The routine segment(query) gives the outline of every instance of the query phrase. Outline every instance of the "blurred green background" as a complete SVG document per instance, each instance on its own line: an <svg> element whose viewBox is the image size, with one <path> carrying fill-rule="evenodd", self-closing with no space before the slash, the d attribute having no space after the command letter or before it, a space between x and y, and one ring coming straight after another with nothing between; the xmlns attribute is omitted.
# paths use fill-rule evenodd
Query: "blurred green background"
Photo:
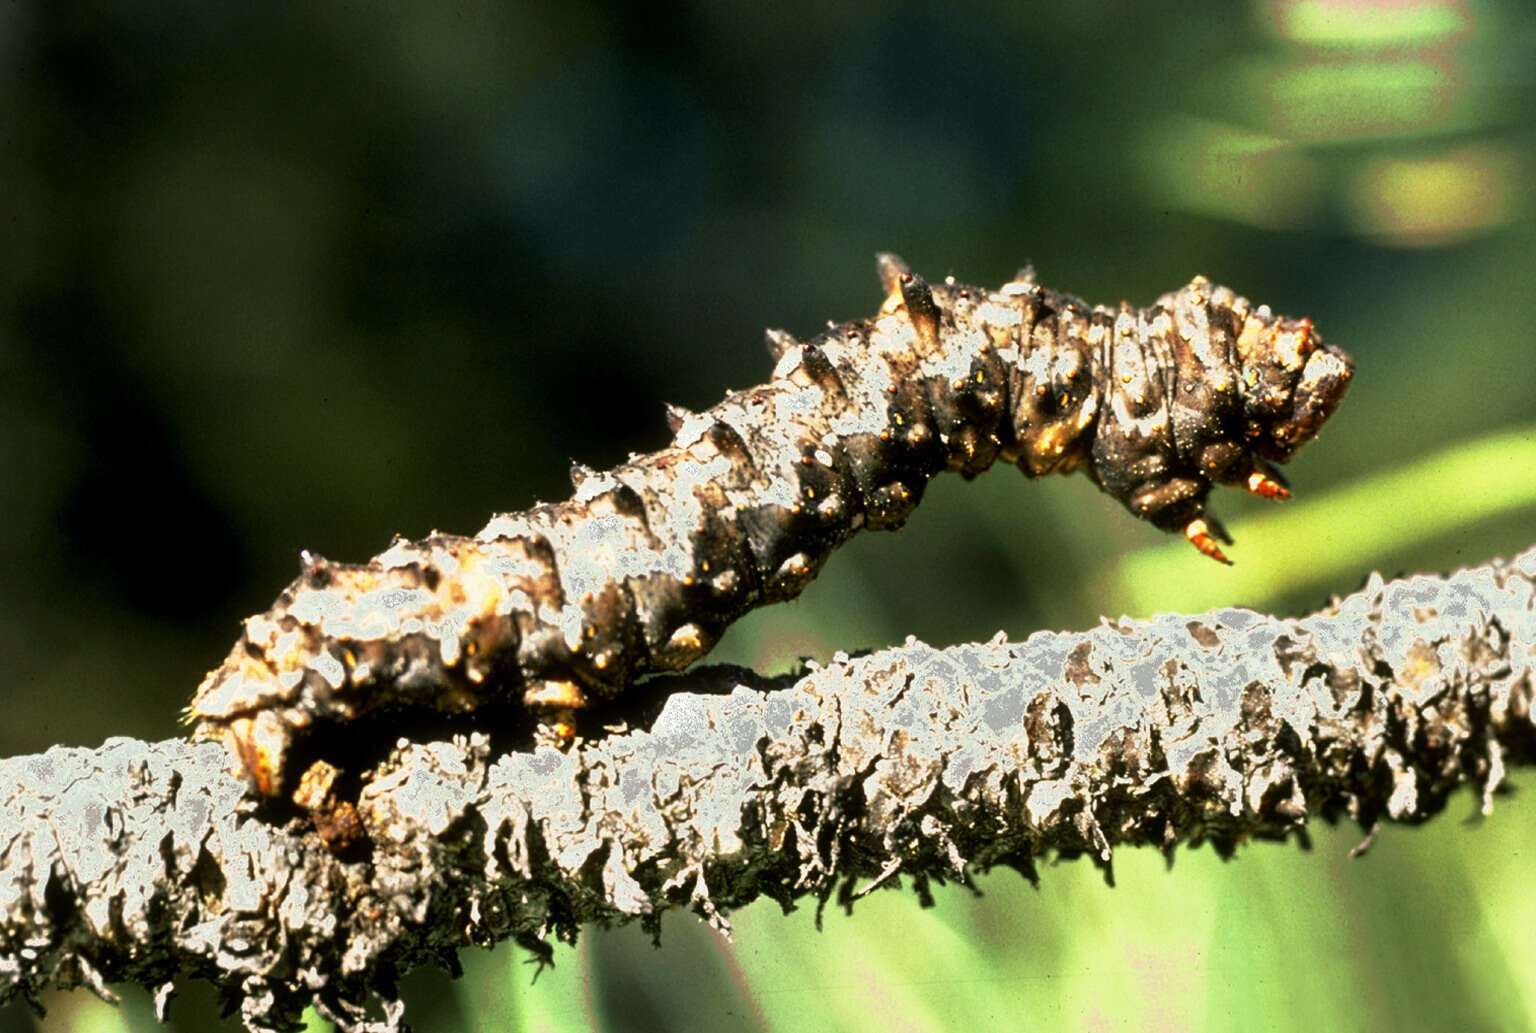
<svg viewBox="0 0 1536 1033"><path fill-rule="evenodd" d="M1238 545L1229 571L1129 519L1081 478L1032 483L1004 468L972 484L941 478L904 532L855 540L802 599L745 620L716 655L766 669L917 635L935 644L1090 625L1099 617L1240 603L1295 614L1358 586L1365 572L1442 569L1516 551L1536 539L1536 212L1536 9L1518 0L1212 0L1169 9L1124 0L1035 5L775 4L212 4L10 3L0 10L0 297L0 694L0 755L179 733L176 711L238 630L296 571L299 548L359 561L400 533L474 532L493 512L564 496L570 458L601 467L664 444L663 400L699 409L766 376L765 325L801 333L875 309L874 251L897 249L921 272L995 286L1031 260L1047 283L1099 301L1148 301L1200 272L1316 325L1359 363L1351 398L1290 472L1298 499L1284 507L1222 497ZM637 929L592 932L535 983L517 947L467 953L464 979L418 972L404 984L418 1030L1529 1029L1536 1009L1533 804L1513 793L1483 822L1470 792L1423 829L1388 829L1364 860L1345 858L1359 831L1313 828L1314 850L1257 844L1224 865L1209 852L1117 854L1115 890L1083 862L1046 868L1040 890L997 872L921 911L910 893L878 893L816 934L810 908L784 919L771 903L738 912L730 944L686 914L668 915L659 952ZM80 992L52 995L46 1029L151 1029L148 996L130 988L116 1011ZM175 1030L221 1029L211 991L192 985L172 1009ZM0 1031L35 1028L15 1005L0 1011Z"/></svg>

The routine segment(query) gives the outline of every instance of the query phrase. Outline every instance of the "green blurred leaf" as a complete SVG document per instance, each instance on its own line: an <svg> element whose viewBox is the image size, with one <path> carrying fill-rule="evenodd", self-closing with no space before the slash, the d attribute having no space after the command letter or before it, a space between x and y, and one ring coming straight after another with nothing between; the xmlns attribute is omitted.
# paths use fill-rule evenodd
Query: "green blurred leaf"
<svg viewBox="0 0 1536 1033"><path fill-rule="evenodd" d="M585 947L554 944L554 965L538 970L528 951L508 941L493 951L465 951L461 955L466 974L454 985L462 1013L471 1018L472 1033L513 1030L529 1033L590 1033L597 1028L592 1006ZM418 1016L412 1020L421 1028L435 1028Z"/></svg>
<svg viewBox="0 0 1536 1033"><path fill-rule="evenodd" d="M1312 46L1349 47L1367 49L1426 45L1466 31L1469 27L1468 18L1457 4L1436 0L1395 4L1362 3L1357 0L1292 0L1275 4L1274 26L1278 34L1296 43Z"/></svg>
<svg viewBox="0 0 1536 1033"><path fill-rule="evenodd" d="M1281 228L1311 225L1321 213L1325 181L1323 168L1315 158L1281 138L1215 122L1174 115L1156 118L1138 140L1138 168L1156 202L1173 204L1189 211L1264 227Z"/></svg>

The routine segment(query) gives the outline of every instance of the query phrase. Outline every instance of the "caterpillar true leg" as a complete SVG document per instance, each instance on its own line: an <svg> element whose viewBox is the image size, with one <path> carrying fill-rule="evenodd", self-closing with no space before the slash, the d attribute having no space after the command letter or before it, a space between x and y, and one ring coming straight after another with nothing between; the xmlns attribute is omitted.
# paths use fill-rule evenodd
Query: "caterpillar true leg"
<svg viewBox="0 0 1536 1033"><path fill-rule="evenodd" d="M1266 473L1254 470L1249 476L1246 482L1246 490L1255 495L1265 498L1280 500L1290 499L1290 493L1287 487L1277 479Z"/></svg>
<svg viewBox="0 0 1536 1033"><path fill-rule="evenodd" d="M1212 532L1210 521L1208 517L1192 519L1184 528L1184 536L1201 553L1225 565L1231 565L1232 561L1225 556Z"/></svg>

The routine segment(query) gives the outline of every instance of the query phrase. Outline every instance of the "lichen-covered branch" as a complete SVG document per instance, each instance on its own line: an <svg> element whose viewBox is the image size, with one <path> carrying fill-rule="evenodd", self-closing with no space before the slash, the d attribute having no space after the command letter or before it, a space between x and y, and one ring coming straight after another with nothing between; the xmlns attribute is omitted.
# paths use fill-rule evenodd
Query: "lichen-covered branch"
<svg viewBox="0 0 1536 1033"><path fill-rule="evenodd" d="M0 761L0 1001L59 985L141 982L165 995L178 971L215 979L252 1029L286 1028L310 1001L348 1027L393 1028L402 1018L392 980L422 961L451 962L456 948L513 937L537 951L548 936L573 937L582 924L653 917L666 907L687 906L714 922L756 897L828 899L907 876L919 888L1003 862L1029 871L1041 853L1085 854L1108 866L1113 846L1207 842L1227 851L1245 836L1285 837L1312 817L1418 821L1435 813L1458 784L1475 780L1489 802L1507 764L1536 760L1536 548L1516 558L1444 576L1381 581L1297 621L1229 609L939 650L916 642L771 682L719 668L682 677L650 730L613 734L566 754L549 749L493 756L484 736L400 745L363 790L360 808L372 841L367 857L335 858L300 818L280 819L230 774L220 745L121 740Z"/></svg>

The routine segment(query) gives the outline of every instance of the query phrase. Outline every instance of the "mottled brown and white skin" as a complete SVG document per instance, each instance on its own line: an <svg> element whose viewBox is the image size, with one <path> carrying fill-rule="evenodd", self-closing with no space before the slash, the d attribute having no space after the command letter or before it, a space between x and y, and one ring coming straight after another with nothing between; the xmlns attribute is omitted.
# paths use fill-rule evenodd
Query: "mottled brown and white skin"
<svg viewBox="0 0 1536 1033"><path fill-rule="evenodd" d="M572 499L497 516L474 537L437 534L420 541L399 540L367 564L341 564L306 556L304 570L267 612L249 618L228 659L206 677L187 709L198 736L223 739L262 795L289 793L312 809L328 792L336 772L322 762L299 777L285 765L292 745L316 723L350 720L380 707L420 704L451 713L521 699L555 739L570 739L575 710L622 692L644 673L682 669L707 653L732 621L757 606L798 596L837 547L860 529L897 529L917 504L929 479L947 468L973 478L1001 458L1033 477L1081 469L1132 512L1224 561L1205 502L1214 484L1236 484L1267 497L1285 497L1276 471L1334 412L1353 374L1349 357L1321 340L1308 321L1283 318L1199 277L1145 309L1097 307L1038 285L1027 271L997 291L925 282L889 254L879 259L886 300L874 317L834 326L804 343L775 330L767 336L777 363L767 383L731 394L705 413L669 412L673 443L605 472L574 468Z"/></svg>

